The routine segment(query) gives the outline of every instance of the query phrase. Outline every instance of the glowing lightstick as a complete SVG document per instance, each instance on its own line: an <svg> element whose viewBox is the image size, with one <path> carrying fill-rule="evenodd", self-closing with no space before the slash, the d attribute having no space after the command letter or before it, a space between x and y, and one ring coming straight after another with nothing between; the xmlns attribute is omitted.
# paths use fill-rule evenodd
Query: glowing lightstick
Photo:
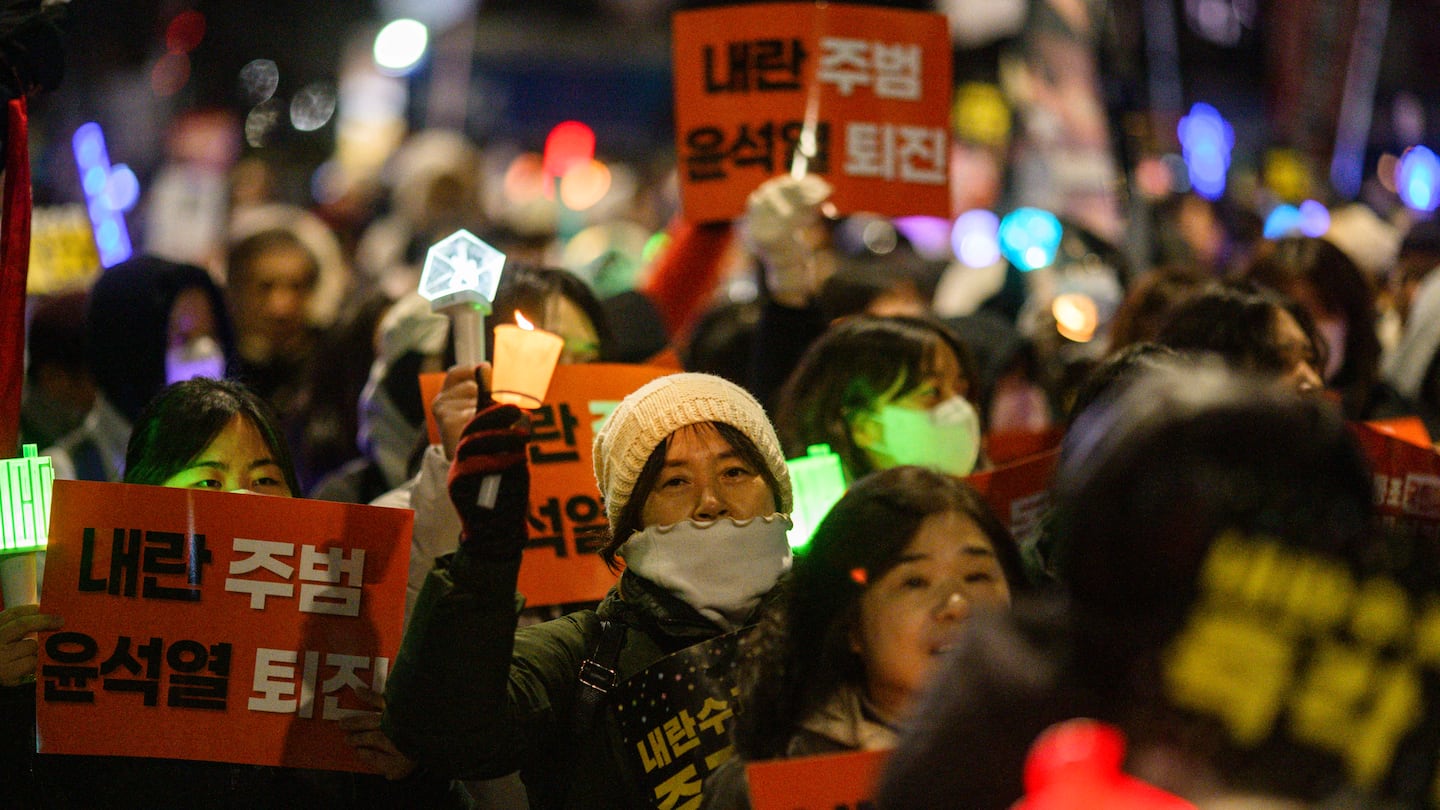
<svg viewBox="0 0 1440 810"><path fill-rule="evenodd" d="M492 380L492 397L495 401L513 404L526 409L538 408L544 400L554 370L564 346L564 340L558 335L534 327L520 312L515 311L516 324L503 324L495 326L494 366Z"/></svg>
<svg viewBox="0 0 1440 810"><path fill-rule="evenodd" d="M133 206L139 196L139 186L133 171L123 164L111 166L103 133L98 123L90 122L80 126L73 135L72 146L101 264L107 268L127 259L132 255L132 245L123 214Z"/></svg>
<svg viewBox="0 0 1440 810"><path fill-rule="evenodd" d="M37 457L35 444L28 444L23 447L23 457L0 461L0 585L6 607L38 602L39 558L47 543L53 471L49 456Z"/></svg>
<svg viewBox="0 0 1440 810"><path fill-rule="evenodd" d="M481 317L489 315L506 256L465 229L461 229L431 246L427 253L419 284L419 294L430 302L433 311L446 313L451 320L457 363L473 367L485 358L485 341Z"/></svg>
<svg viewBox="0 0 1440 810"><path fill-rule="evenodd" d="M826 443L808 446L806 456L786 461L791 479L794 505L791 516L792 527L788 535L789 546L798 550L807 546L815 530L833 505L842 497L847 488L840 459Z"/></svg>

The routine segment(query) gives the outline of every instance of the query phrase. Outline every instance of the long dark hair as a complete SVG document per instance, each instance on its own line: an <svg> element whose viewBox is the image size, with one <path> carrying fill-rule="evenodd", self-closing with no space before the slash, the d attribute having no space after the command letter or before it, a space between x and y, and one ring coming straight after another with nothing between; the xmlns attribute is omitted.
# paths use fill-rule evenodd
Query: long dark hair
<svg viewBox="0 0 1440 810"><path fill-rule="evenodd" d="M777 432L787 457L803 456L810 445L825 443L839 456L848 478L853 481L875 470L868 456L854 441L848 423L854 415L871 410L882 396L903 378L902 388L894 394L900 397L917 387L934 367L940 347L949 347L957 357L970 399L978 394L979 388L972 358L961 341L942 324L925 318L901 316L883 317L860 315L837 322L808 348L782 389L776 414Z"/></svg>
<svg viewBox="0 0 1440 810"><path fill-rule="evenodd" d="M645 502L657 483L663 468L671 436L665 438L653 450L638 475L629 499L622 509L606 543L598 553L611 570L619 570L617 551L634 533L644 528L641 517ZM760 449L750 437L737 427L721 422L704 423L712 426L744 462L761 475L777 505L782 502L779 484Z"/></svg>
<svg viewBox="0 0 1440 810"><path fill-rule="evenodd" d="M843 684L863 684L863 662L850 646L851 633L859 619L860 601L868 582L875 582L896 565L923 522L932 515L958 511L974 522L991 543L1012 592L1027 588L1017 544L976 492L961 480L924 467L905 465L872 474L855 483L821 522L804 556L797 558L791 573L782 583L779 597L766 605L754 635L745 642L739 671L742 711L736 714L735 739L738 750L749 759L782 757L788 740L805 717L819 708Z"/></svg>
<svg viewBox="0 0 1440 810"><path fill-rule="evenodd" d="M124 483L161 485L193 460L236 415L242 415L254 424L270 449L272 457L281 469L292 495L301 493L288 446L278 426L278 417L266 402L238 383L201 377L174 384L164 389L145 407L136 423L127 447Z"/></svg>

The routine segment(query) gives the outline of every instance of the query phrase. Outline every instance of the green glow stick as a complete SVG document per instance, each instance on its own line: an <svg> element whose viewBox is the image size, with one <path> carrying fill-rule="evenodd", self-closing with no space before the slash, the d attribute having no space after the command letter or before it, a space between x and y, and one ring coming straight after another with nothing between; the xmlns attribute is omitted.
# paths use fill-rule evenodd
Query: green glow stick
<svg viewBox="0 0 1440 810"><path fill-rule="evenodd" d="M793 526L788 535L789 545L798 552L807 546L815 530L833 505L842 497L847 487L839 457L825 444L808 446L806 456L787 461L793 490L794 506L791 517Z"/></svg>
<svg viewBox="0 0 1440 810"><path fill-rule="evenodd" d="M51 492L54 475L51 460L48 456L38 457L35 444L28 444L23 447L23 457L0 461L0 555L40 550L45 548L48 536Z"/></svg>

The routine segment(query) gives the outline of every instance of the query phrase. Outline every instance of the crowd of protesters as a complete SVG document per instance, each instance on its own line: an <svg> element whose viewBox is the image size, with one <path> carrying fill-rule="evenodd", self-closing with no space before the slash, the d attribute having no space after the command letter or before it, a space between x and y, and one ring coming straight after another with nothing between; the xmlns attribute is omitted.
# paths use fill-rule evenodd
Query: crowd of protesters
<svg viewBox="0 0 1440 810"><path fill-rule="evenodd" d="M20 605L0 612L1 797L37 807L177 806L173 788L203 783L218 806L402 807L643 807L605 690L667 655L741 630L733 756L704 782L706 807L747 807L745 762L841 751L894 749L878 788L879 807L1011 807L1027 790L1026 751L1048 728L1077 717L1109 723L1128 738L1127 772L1198 807L1440 807L1440 545L1402 555L1374 514L1371 476L1348 424L1409 415L1440 432L1440 230L1424 221L1397 237L1394 260L1364 270L1339 237L1227 238L1235 267L1199 262L1199 245L1135 268L1100 250L1060 260L1104 266L1125 296L1085 342L1064 337L1019 268L999 259L1006 284L964 307L935 308L937 288L967 267L926 253L880 216L833 214L823 179L780 176L759 186L739 222L700 225L658 209L639 216L669 240L651 257L612 245L583 263L567 263L560 236L486 209L480 152L453 133L421 133L400 157L390 197L345 214L246 203L211 266L143 254L102 272L88 289L32 301L22 440L43 445L60 477L310 497L414 509L406 634L378 714L347 722L348 740L375 780L301 771L160 761L57 762L33 751L35 640L63 620ZM517 609L516 584L527 535L529 423L520 408L490 398L490 365L457 366L448 323L414 292L426 247L464 226L509 255L487 329L521 316L565 339L562 361L666 364L671 372L629 394L594 437L594 473L609 525L601 556L622 574L605 600L555 617ZM1049 511L1033 532L1014 537L963 477L1002 466L996 436L1065 433ZM1374 645L1363 598L1327 606L1323 623L1282 573L1321 567L1359 592L1378 582L1400 591L1417 617L1401 636ZM821 443L837 453L849 488L799 554L786 542L794 496L786 461ZM1408 679L1405 705L1371 710L1392 678ZM417 375L448 370L440 396L425 402ZM889 231L886 240L855 239L855 222ZM584 666L600 661L612 681L593 683ZM433 411L442 441L427 436L425 413Z"/></svg>

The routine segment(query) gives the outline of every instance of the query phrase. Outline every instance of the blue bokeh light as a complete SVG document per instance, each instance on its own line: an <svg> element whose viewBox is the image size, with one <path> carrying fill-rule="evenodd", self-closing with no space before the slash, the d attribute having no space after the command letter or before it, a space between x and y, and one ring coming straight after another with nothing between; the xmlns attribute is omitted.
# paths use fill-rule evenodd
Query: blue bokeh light
<svg viewBox="0 0 1440 810"><path fill-rule="evenodd" d="M1266 239L1278 239L1302 233L1302 214L1299 208L1288 204L1283 204L1275 207L1266 218L1263 227L1263 234Z"/></svg>
<svg viewBox="0 0 1440 810"><path fill-rule="evenodd" d="M1425 146L1414 146L1405 152L1399 162L1396 173L1396 188L1401 199L1407 207L1417 211L1430 212L1434 211L1440 203L1440 193L1437 193L1437 184L1440 184L1440 162L1435 153Z"/></svg>
<svg viewBox="0 0 1440 810"><path fill-rule="evenodd" d="M1010 212L999 223L998 234L1001 253L1021 271L1030 271L1050 265L1054 260L1060 244L1063 231L1060 221L1055 215L1042 209L1023 207Z"/></svg>
<svg viewBox="0 0 1440 810"><path fill-rule="evenodd" d="M1316 238L1323 236L1329 229L1331 222L1329 210L1321 203L1315 200L1305 200L1298 206L1298 228L1303 235Z"/></svg>
<svg viewBox="0 0 1440 810"><path fill-rule="evenodd" d="M951 245L958 260L967 267L976 268L989 267L999 261L1001 254L998 238L1000 223L999 217L989 210L976 209L961 214L956 220L950 234Z"/></svg>
<svg viewBox="0 0 1440 810"><path fill-rule="evenodd" d="M1185 163L1191 184L1196 192L1207 199L1216 200L1223 195L1234 142L1233 129L1213 106L1200 102L1193 105L1189 113L1180 120L1177 131L1183 150Z"/></svg>
<svg viewBox="0 0 1440 810"><path fill-rule="evenodd" d="M112 169L102 130L97 123L89 122L78 127L72 138L72 145L101 266L108 268L129 258L132 254L132 244L121 212L134 205L139 195L139 186L133 172L123 165Z"/></svg>

